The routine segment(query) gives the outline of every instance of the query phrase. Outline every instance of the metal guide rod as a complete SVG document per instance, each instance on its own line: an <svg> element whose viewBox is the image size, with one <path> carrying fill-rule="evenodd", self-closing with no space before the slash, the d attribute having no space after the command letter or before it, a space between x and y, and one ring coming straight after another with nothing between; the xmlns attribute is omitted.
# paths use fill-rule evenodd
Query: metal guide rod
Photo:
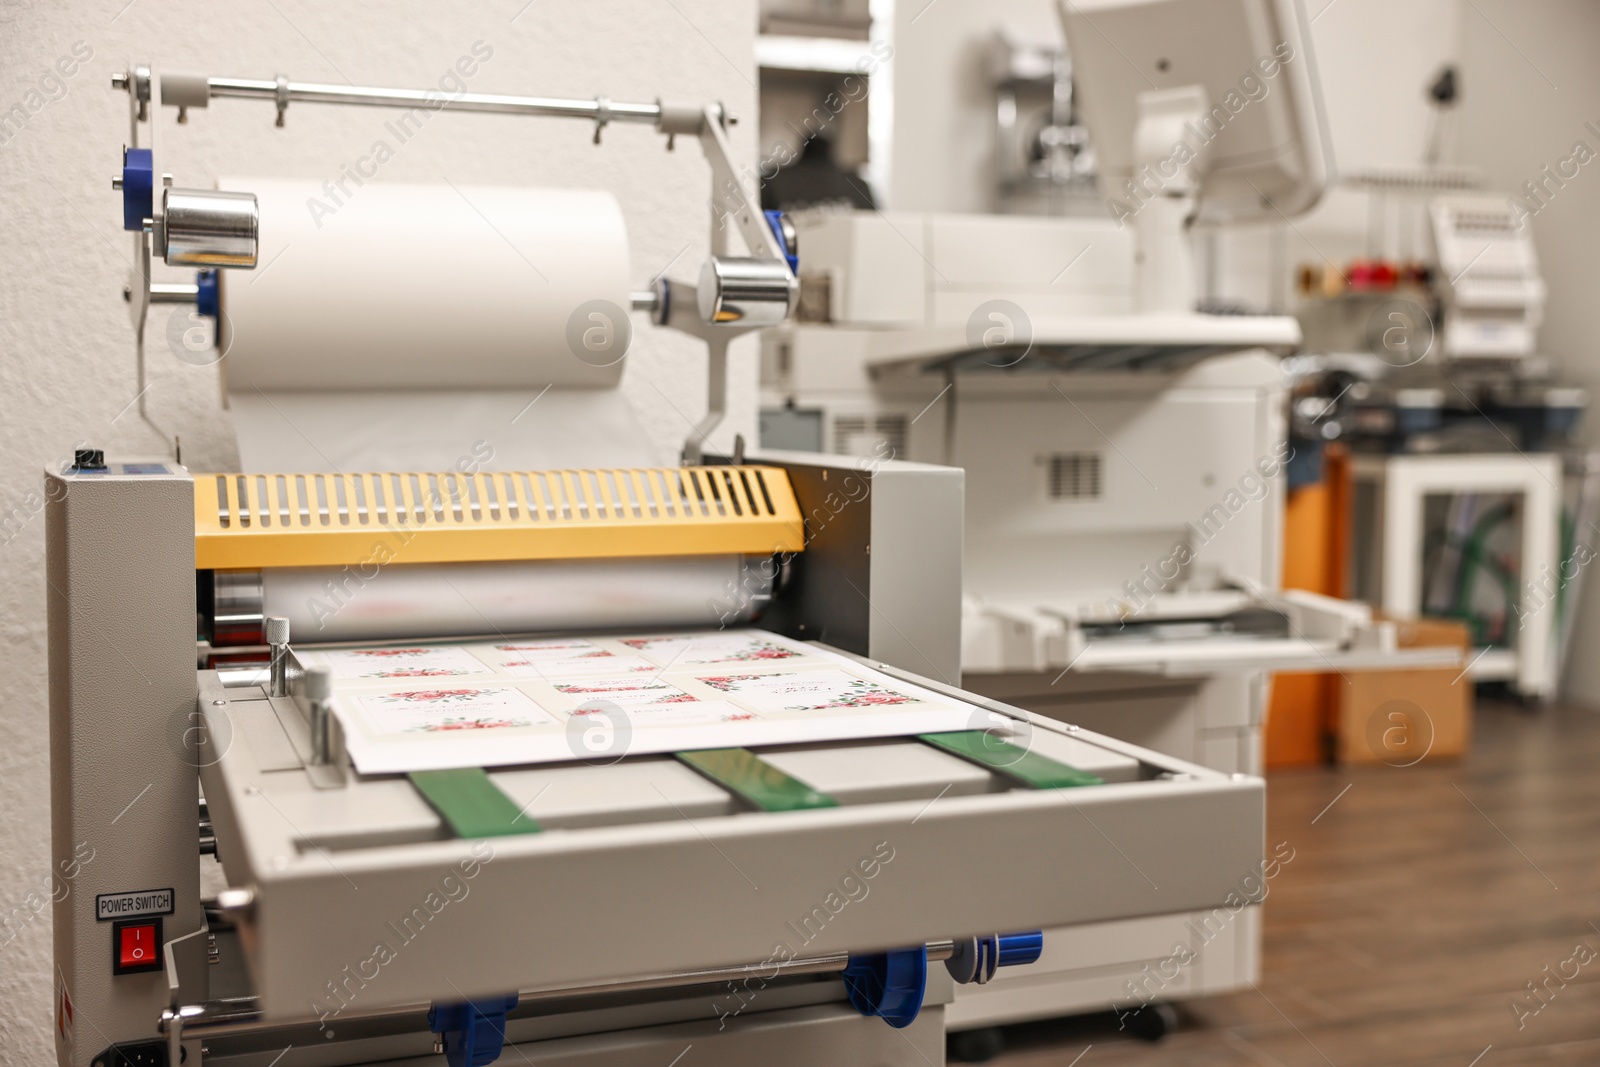
<svg viewBox="0 0 1600 1067"><path fill-rule="evenodd" d="M347 104L411 109L421 106L474 112L579 118L591 120L658 124L663 110L658 103L618 103L599 98L587 100L476 93L446 94L438 90L417 90L311 83L288 81L281 89L278 81L213 77L206 80L211 98L238 98L288 102Z"/></svg>
<svg viewBox="0 0 1600 1067"><path fill-rule="evenodd" d="M171 74L160 77L160 104L177 108L182 121L190 107L204 107L211 98L257 99L274 102L280 127L290 104L296 102L487 113L584 119L595 123L596 143L603 128L611 122L648 123L669 137L668 148L678 134L698 137L713 169L713 196L720 204L712 235L714 254L725 254L729 227L722 224L722 214L730 217L753 257L785 260L785 252L767 226L756 195L733 166L731 150L723 127L738 121L719 104L700 105L661 100L651 103L614 102L601 96L589 100L478 93L448 94L435 89L421 90L295 82L282 75L270 80ZM141 85L146 94L155 78L144 66L113 80L114 87L129 89L131 99ZM135 127L144 114L141 110L133 121Z"/></svg>
<svg viewBox="0 0 1600 1067"><path fill-rule="evenodd" d="M523 1002L680 987L759 977L768 981L787 976L843 972L850 960L850 953L840 952L776 962L677 972L627 980L521 992L518 998ZM233 998L163 1010L158 1030L164 1036L178 1025L186 1038L234 1036L318 1022L315 1017L266 1021L254 998ZM428 1004L414 1004L369 1012L341 1014L341 1020L399 1019L426 1012ZM955 953L954 941L940 940L925 944L929 963L947 960Z"/></svg>

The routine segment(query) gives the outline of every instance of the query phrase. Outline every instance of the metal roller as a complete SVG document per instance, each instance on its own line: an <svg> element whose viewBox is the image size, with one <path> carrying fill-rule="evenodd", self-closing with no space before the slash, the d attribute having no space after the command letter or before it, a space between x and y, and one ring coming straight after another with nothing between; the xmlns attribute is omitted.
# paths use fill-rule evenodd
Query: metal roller
<svg viewBox="0 0 1600 1067"><path fill-rule="evenodd" d="M264 617L261 572L256 570L217 570L211 573L209 597L202 582L202 608L209 607L209 640L216 647L252 646L264 643Z"/></svg>
<svg viewBox="0 0 1600 1067"><path fill-rule="evenodd" d="M259 220L257 199L255 194L206 190L166 189L163 196L163 213L165 240L164 260L170 265L184 266L253 268L257 263Z"/></svg>
<svg viewBox="0 0 1600 1067"><path fill-rule="evenodd" d="M429 564L331 568L271 568L259 571L217 571L214 580L212 631L215 646L259 643L264 615L286 618L296 644L348 641L407 640L564 630L738 625L753 620L771 599L776 574L770 560L727 556Z"/></svg>
<svg viewBox="0 0 1600 1067"><path fill-rule="evenodd" d="M783 259L713 256L707 260L702 269L697 290L698 308L705 323L719 325L772 326L784 321L797 297L798 285Z"/></svg>

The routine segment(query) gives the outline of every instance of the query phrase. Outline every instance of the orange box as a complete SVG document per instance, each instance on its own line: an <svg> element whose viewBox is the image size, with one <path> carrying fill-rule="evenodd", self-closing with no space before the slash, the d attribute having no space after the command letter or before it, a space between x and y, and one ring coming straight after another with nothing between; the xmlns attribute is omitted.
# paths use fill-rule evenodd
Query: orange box
<svg viewBox="0 0 1600 1067"><path fill-rule="evenodd" d="M1459 666L1439 669L1344 672L1344 678L1334 677L1337 709L1337 757L1340 763L1384 763L1402 768L1426 759L1459 758L1470 748L1474 687L1471 676ZM1399 648L1453 647L1462 650L1464 667L1469 646L1469 633L1465 624L1439 619L1396 620L1397 642Z"/></svg>

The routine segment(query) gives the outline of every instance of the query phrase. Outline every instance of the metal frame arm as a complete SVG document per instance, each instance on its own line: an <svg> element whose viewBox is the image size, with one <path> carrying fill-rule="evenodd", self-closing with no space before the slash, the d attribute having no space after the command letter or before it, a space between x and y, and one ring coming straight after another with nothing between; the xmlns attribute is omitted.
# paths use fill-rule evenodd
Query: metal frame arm
<svg viewBox="0 0 1600 1067"><path fill-rule="evenodd" d="M758 258L786 261L785 253L767 222L760 205L758 192L749 188L736 172L732 160L732 150L723 127L711 109L705 108L699 136L701 147L712 170L714 212L711 251L716 255L727 254L725 218L731 215L750 254Z"/></svg>
<svg viewBox="0 0 1600 1067"><path fill-rule="evenodd" d="M707 406L706 414L693 427L682 448L681 463L698 466L703 460L704 446L710 434L725 418L727 407L727 379L728 347L734 340L759 327L732 325L715 326L706 324L697 313L698 294L695 286L679 283L667 283L663 280L666 289L653 312L656 322L705 341L708 347Z"/></svg>
<svg viewBox="0 0 1600 1067"><path fill-rule="evenodd" d="M447 94L437 89L422 90L297 82L280 75L277 79L208 78L172 73L162 77L163 103L178 108L204 107L209 98L261 99L274 102L282 113L290 103L321 103L413 109L419 107L487 113L587 119L601 126L613 121L658 124L663 111L662 103L616 103L601 97L585 100L482 93Z"/></svg>
<svg viewBox="0 0 1600 1067"><path fill-rule="evenodd" d="M655 295L637 294L633 301L637 308L653 310L656 322L704 340L709 348L708 409L684 445L686 461L697 461L706 435L722 421L726 410L727 346L735 337L789 317L798 299L798 285L790 256L763 212L753 174L737 169L725 128L737 121L719 104L689 104L660 100L650 103L619 103L600 97L585 100L481 93L448 94L440 91L296 82L281 74L272 80L212 77L178 73L155 74L145 64L113 79L113 85L129 92L132 135L137 144L140 122L151 125L149 103L178 109L178 122L186 122L188 109L207 107L213 98L272 101L281 127L290 103L328 104L579 119L595 123L595 143L609 122L647 123L666 136L669 151L680 134L696 138L712 171L710 260L698 286L675 284ZM153 297L147 268L134 307L146 311ZM737 229L750 259L730 257L730 229ZM142 333L140 329L140 409L143 414Z"/></svg>

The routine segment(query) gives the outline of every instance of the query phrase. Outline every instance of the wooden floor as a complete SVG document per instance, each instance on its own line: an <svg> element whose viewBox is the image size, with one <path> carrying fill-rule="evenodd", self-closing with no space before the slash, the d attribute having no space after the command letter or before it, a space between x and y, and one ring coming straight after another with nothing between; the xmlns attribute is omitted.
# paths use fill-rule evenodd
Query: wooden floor
<svg viewBox="0 0 1600 1067"><path fill-rule="evenodd" d="M1269 776L1268 845L1287 840L1296 854L1273 881L1265 907L1265 949L1260 989L1180 1004L1181 1026L1156 1046L1121 1036L1109 1016L1008 1027L1006 1052L992 1063L1006 1067L1146 1065L1168 1067L1424 1064L1433 1067L1600 1064L1600 712L1560 708L1531 711L1480 702L1474 750L1465 762L1281 772ZM1545 1005L1531 996L1528 982L1540 983ZM1531 1009L1519 1018L1513 999Z"/></svg>

